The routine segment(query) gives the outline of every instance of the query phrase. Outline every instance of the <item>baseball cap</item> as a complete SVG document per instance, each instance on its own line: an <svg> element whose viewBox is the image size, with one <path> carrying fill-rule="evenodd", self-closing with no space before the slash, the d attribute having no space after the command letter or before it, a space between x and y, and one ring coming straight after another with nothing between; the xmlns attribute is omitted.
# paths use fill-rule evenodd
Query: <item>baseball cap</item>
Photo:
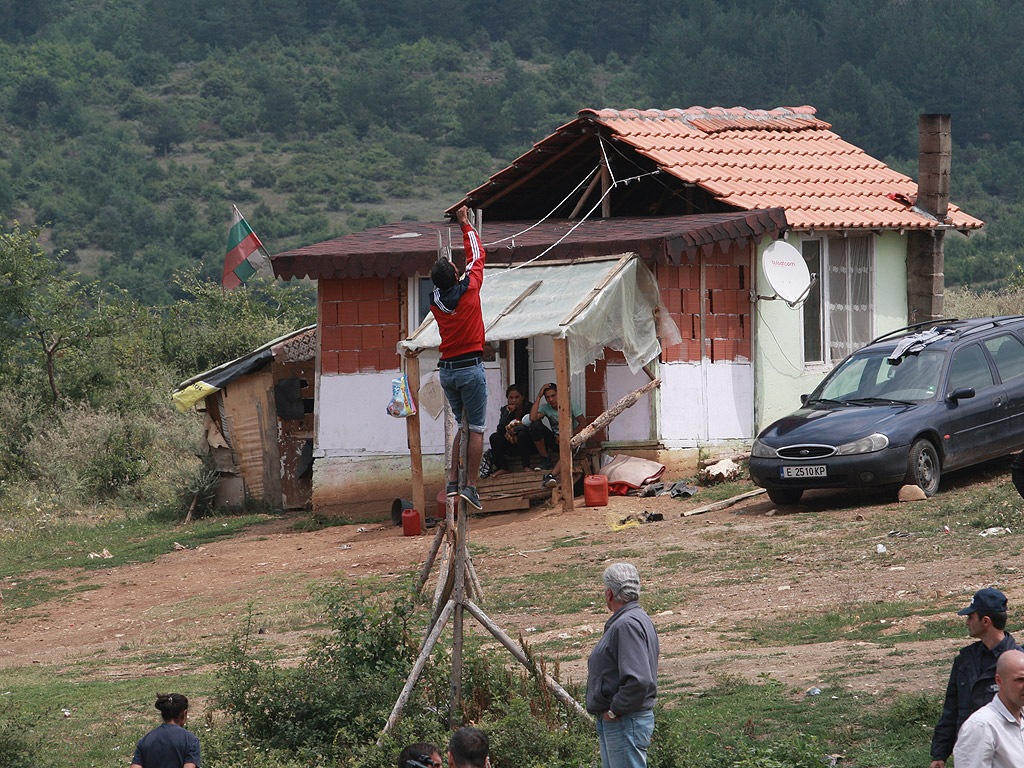
<svg viewBox="0 0 1024 768"><path fill-rule="evenodd" d="M991 588L986 588L980 590L975 593L969 606L958 611L958 615L963 615L965 616L978 611L991 612L1007 612L1007 598L1001 591Z"/></svg>

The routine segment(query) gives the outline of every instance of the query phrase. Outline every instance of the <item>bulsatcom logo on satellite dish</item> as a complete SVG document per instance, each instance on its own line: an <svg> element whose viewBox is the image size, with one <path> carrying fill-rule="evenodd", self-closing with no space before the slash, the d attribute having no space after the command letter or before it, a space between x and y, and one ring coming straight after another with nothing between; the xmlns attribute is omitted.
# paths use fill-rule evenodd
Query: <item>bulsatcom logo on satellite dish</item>
<svg viewBox="0 0 1024 768"><path fill-rule="evenodd" d="M777 296L792 306L804 298L811 284L811 276L804 260L799 251L790 244L780 241L775 241L763 252L762 263L765 277Z"/></svg>

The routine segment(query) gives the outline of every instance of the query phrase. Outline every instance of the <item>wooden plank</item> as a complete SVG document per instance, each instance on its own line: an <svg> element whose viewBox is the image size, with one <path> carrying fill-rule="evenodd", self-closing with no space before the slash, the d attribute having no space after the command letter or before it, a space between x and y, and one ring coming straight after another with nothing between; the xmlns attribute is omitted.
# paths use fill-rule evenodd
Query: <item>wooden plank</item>
<svg viewBox="0 0 1024 768"><path fill-rule="evenodd" d="M600 175L595 174L591 180L582 196L568 217L570 219L574 219L579 215L587 200L600 180Z"/></svg>
<svg viewBox="0 0 1024 768"><path fill-rule="evenodd" d="M694 509L682 512L680 516L686 517L726 508L745 499L750 498L765 493L765 489L760 488L755 490L707 505Z"/></svg>
<svg viewBox="0 0 1024 768"><path fill-rule="evenodd" d="M538 280L532 283L518 296L503 309L485 329L485 335L492 330L497 323L505 316L510 313L524 300L539 288L544 281Z"/></svg>
<svg viewBox="0 0 1024 768"><path fill-rule="evenodd" d="M407 434L411 463L413 504L419 515L421 534L426 535L426 526L425 495L423 471L421 439L421 425L419 413L419 386L420 382L419 361L417 357L406 357L406 368L409 384L410 396L416 407L416 413L406 418Z"/></svg>
<svg viewBox="0 0 1024 768"><path fill-rule="evenodd" d="M574 426L571 410L571 383L569 373L568 344L566 338L553 338L554 358L558 396L559 433L560 485L563 497L562 506L564 512L570 512L574 509L572 455L570 443Z"/></svg>
<svg viewBox="0 0 1024 768"><path fill-rule="evenodd" d="M646 394L660 385L662 379L656 378L637 390L624 396L613 406L602 413L590 424L586 426L576 435L571 440L571 445L575 447L583 443L595 433L603 428L622 412L636 403Z"/></svg>
<svg viewBox="0 0 1024 768"><path fill-rule="evenodd" d="M611 175L606 160L602 160L601 169L601 181L603 200L602 198L601 215L602 218L609 218L611 214L611 196L608 192L611 187Z"/></svg>
<svg viewBox="0 0 1024 768"><path fill-rule="evenodd" d="M592 136L584 134L571 143L555 153L544 162L535 167L529 172L512 183L504 187L501 191L486 199L486 204L490 205L502 197L511 192L540 173L553 164L557 162L564 156L572 152L578 146L584 142L592 139Z"/></svg>
<svg viewBox="0 0 1024 768"><path fill-rule="evenodd" d="M271 445L266 445L265 416L269 409L267 392L272 390L272 375L268 369L239 377L222 390L222 402L224 407L228 438L239 465L247 496L254 499L265 499L273 504L280 505L280 486L278 485L276 498L272 497L273 489L266 486L266 463L272 462L277 468L280 462L276 436Z"/></svg>
<svg viewBox="0 0 1024 768"><path fill-rule="evenodd" d="M530 498L520 495L515 495L497 499L480 499L486 502L483 510L483 514L526 509L530 507Z"/></svg>

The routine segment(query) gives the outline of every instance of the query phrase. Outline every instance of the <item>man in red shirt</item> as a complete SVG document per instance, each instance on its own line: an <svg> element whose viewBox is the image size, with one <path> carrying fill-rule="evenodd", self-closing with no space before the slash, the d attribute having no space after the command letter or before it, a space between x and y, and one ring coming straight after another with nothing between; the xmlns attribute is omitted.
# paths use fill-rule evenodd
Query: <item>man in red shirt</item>
<svg viewBox="0 0 1024 768"><path fill-rule="evenodd" d="M466 260L465 273L460 277L453 263L443 258L438 260L430 272L435 287L431 295L431 310L437 323L441 339L439 369L441 383L460 428L455 437L451 465L448 469L446 496L460 496L477 509L483 509L474 482L479 475L485 426L487 389L482 357L484 342L484 327L480 301L485 259L484 251L478 234L469 222L468 209L462 205L455 214L462 228ZM460 489L458 483L458 459L461 447L461 429L464 407L468 418L469 438L467 451L468 465L467 485Z"/></svg>

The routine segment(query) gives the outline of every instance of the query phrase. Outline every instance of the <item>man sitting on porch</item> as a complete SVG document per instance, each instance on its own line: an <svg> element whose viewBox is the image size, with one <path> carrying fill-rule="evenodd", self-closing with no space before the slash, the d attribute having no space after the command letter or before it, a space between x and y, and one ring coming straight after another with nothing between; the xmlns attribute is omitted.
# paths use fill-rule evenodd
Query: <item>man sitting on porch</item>
<svg viewBox="0 0 1024 768"><path fill-rule="evenodd" d="M540 457L539 469L551 470L542 479L542 486L552 488L557 485L557 477L560 467L560 459L552 463L549 452L558 450L559 423L557 386L553 382L542 386L529 414L523 418L523 424L529 425L531 438ZM572 422L571 435L575 435L583 426L583 413L570 398L570 410ZM550 429L542 422L546 418L551 425Z"/></svg>

